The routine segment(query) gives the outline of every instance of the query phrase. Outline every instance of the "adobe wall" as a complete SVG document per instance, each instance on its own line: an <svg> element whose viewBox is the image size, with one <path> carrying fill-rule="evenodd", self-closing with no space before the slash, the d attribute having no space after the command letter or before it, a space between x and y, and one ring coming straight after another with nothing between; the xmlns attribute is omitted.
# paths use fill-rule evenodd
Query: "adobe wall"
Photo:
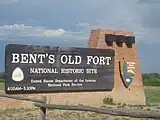
<svg viewBox="0 0 160 120"><path fill-rule="evenodd" d="M113 98L114 102L118 103L135 104L140 104L144 105L145 103L145 96L143 88L142 79L140 69L139 60L137 55L136 44L132 42L132 48L127 47L126 43L122 43L122 46L118 46L114 41L112 46L107 45L105 41L105 34L123 35L126 36L133 36L133 32L122 31L104 30L99 29L95 30L92 30L89 39L88 43L88 47L93 48L114 49L115 51L115 56L114 83L114 87L113 91L109 92L106 91L102 92L84 92L74 93L76 92L70 93L63 93L43 94L25 95L23 96L27 96L30 98L34 98L39 99L41 95L47 96L47 103L57 104L72 105L77 105L79 104L97 106L101 106L105 97L110 96ZM128 88L125 87L120 76L119 65L119 61L121 61L123 57L126 61L130 62L134 62L136 63L134 67L136 68L134 70L135 74L135 79ZM17 100L13 100L4 98L0 98L1 102L0 103L0 108L19 107L17 106L33 107L29 105L31 105L26 102ZM1 91L0 93L4 93L4 91Z"/></svg>
<svg viewBox="0 0 160 120"><path fill-rule="evenodd" d="M105 35L110 34L117 36L119 35L130 36L134 36L132 32L124 31L108 30L104 30L98 29L96 30L92 30L91 33L88 44L88 47L93 48L110 49L114 49L115 51L115 60L114 79L114 83L115 85L113 90L111 93L111 95L115 102L122 102L128 104L146 104L145 101L145 96L143 86L142 78L140 68L139 60L137 55L137 51L135 41L129 45L133 45L131 46L127 46L126 44L127 40L122 43L118 45L115 40L111 46L106 44L106 41L111 41L107 39L105 41ZM123 57L127 62L133 62L135 63L133 71L135 72L135 78L127 90L123 83L120 75L119 66L119 61L122 61Z"/></svg>

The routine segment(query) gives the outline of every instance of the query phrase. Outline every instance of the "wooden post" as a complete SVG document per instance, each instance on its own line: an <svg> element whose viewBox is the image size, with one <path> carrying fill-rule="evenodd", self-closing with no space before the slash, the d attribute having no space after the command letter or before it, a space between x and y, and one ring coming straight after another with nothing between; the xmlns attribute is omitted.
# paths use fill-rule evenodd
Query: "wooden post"
<svg viewBox="0 0 160 120"><path fill-rule="evenodd" d="M40 107L40 120L46 120L46 108L44 107ZM46 96L42 96L41 98L44 104L46 104L47 100Z"/></svg>

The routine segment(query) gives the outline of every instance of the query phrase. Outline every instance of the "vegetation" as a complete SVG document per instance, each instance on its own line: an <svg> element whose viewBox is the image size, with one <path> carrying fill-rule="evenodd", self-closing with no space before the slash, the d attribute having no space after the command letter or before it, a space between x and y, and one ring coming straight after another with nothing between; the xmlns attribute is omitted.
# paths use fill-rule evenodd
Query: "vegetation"
<svg viewBox="0 0 160 120"><path fill-rule="evenodd" d="M109 104L114 105L113 97L112 99L109 95L108 97L105 97L103 101L104 104Z"/></svg>
<svg viewBox="0 0 160 120"><path fill-rule="evenodd" d="M0 90L4 90L5 86L4 88L4 83L1 83L0 81Z"/></svg>
<svg viewBox="0 0 160 120"><path fill-rule="evenodd" d="M160 104L160 95L159 97L160 93L160 87L153 87L145 86L144 88L147 102L148 106L150 104L157 104L155 103Z"/></svg>
<svg viewBox="0 0 160 120"><path fill-rule="evenodd" d="M1 80L5 79L5 73L4 72L0 72L0 78Z"/></svg>
<svg viewBox="0 0 160 120"><path fill-rule="evenodd" d="M146 119L132 118L120 116L112 116L98 113L82 111L70 111L54 110L47 110L47 120L154 120L152 119ZM8 110L4 110L0 111L0 120L39 120L40 115L38 110L30 109L25 110L23 109L15 109L11 110L7 109Z"/></svg>
<svg viewBox="0 0 160 120"><path fill-rule="evenodd" d="M142 77L144 85L145 86L160 86L160 74L158 73L144 73L143 75L142 73Z"/></svg>
<svg viewBox="0 0 160 120"><path fill-rule="evenodd" d="M56 110L47 110L47 120L52 120L54 117L54 120L139 120L139 118L133 118L121 116L114 116L102 114L92 112L80 111L74 111ZM149 104L152 104L152 106L143 106L139 105L135 106L129 106L125 104L122 104L116 105L112 104L113 100L108 95L104 100L104 102L109 105L107 105L107 107L116 107L117 105L117 108L120 107L134 109L139 109L147 111L160 111L160 109L156 108L159 106L153 106L153 104L158 103L160 103L160 96L159 98L160 87L153 87L148 86L144 87L147 98ZM39 120L39 109L35 108L11 108L9 109L0 109L0 120L35 120ZM148 120L144 118L140 120ZM108 106L111 105L114 105L112 106ZM151 118L150 120L152 120Z"/></svg>
<svg viewBox="0 0 160 120"><path fill-rule="evenodd" d="M154 106L158 104L159 106L160 104L160 96L159 95L160 91L160 87L145 86L144 89L146 97L146 100L147 106ZM104 98L103 103L107 105L115 105L113 99L112 98L108 96L109 97ZM125 104L118 103L117 106L122 107L129 106L131 105L127 105L124 103ZM141 107L140 108L144 106L137 105L139 106L136 107ZM133 106L135 107L137 106Z"/></svg>
<svg viewBox="0 0 160 120"><path fill-rule="evenodd" d="M0 79L0 84L5 82L5 79Z"/></svg>

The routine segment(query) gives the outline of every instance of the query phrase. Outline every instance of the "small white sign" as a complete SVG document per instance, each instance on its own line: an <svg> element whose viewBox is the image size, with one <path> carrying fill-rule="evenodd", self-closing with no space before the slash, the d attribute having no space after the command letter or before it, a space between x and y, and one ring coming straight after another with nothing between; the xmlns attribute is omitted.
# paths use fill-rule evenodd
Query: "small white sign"
<svg viewBox="0 0 160 120"><path fill-rule="evenodd" d="M22 70L20 69L22 68L17 67L13 70L12 75L12 79L17 82L22 81L24 79L24 75Z"/></svg>

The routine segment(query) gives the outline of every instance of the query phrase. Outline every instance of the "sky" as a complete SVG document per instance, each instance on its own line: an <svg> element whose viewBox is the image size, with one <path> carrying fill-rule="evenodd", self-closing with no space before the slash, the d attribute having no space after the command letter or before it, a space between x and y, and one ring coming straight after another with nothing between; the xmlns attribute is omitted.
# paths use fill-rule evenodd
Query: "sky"
<svg viewBox="0 0 160 120"><path fill-rule="evenodd" d="M137 50L142 72L160 72L160 66L159 61L160 57L159 53L160 49L160 42L159 38L160 30L160 0L0 0L0 58L0 72L4 72L4 60L5 54L4 52L6 44L16 43L21 44L46 45L66 47L87 47L87 45L91 29L102 29L125 30L134 32L136 39Z"/></svg>

